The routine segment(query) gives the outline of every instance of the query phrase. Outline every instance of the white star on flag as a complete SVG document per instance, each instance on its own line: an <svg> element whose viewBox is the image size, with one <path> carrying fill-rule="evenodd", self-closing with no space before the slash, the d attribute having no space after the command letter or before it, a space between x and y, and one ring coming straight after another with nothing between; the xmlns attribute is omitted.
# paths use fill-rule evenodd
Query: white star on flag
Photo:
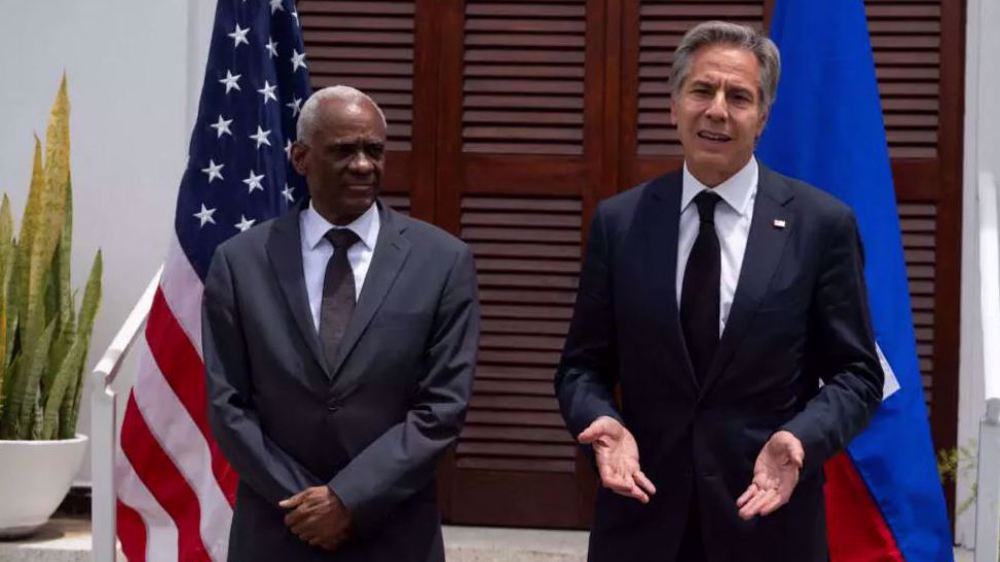
<svg viewBox="0 0 1000 562"><path fill-rule="evenodd" d="M290 15L295 19L297 24L299 24L299 16L297 12L298 11L292 11Z"/></svg>
<svg viewBox="0 0 1000 562"><path fill-rule="evenodd" d="M293 96L293 101L286 104L285 105L291 109L293 114L293 118L298 116L299 112L301 111L302 99Z"/></svg>
<svg viewBox="0 0 1000 562"><path fill-rule="evenodd" d="M208 223L216 224L212 216L216 212L215 208L211 209L207 209L203 203L199 212L193 215L200 220L200 227L204 227Z"/></svg>
<svg viewBox="0 0 1000 562"><path fill-rule="evenodd" d="M241 75L233 75L230 70L227 70L227 74L226 78L218 80L219 82L225 84L226 88L227 95L231 89L241 90L240 86L238 85L238 81L241 77Z"/></svg>
<svg viewBox="0 0 1000 562"><path fill-rule="evenodd" d="M273 58L278 56L277 48L278 43L274 41L270 37L269 40L265 47L268 51L270 53L270 57Z"/></svg>
<svg viewBox="0 0 1000 562"><path fill-rule="evenodd" d="M271 11L272 15L277 11L285 11L282 4L282 0L270 0L269 4L270 4Z"/></svg>
<svg viewBox="0 0 1000 562"><path fill-rule="evenodd" d="M293 54L291 58L291 62L293 65L293 72L299 69L300 67L305 69L307 66L304 61L305 61L306 53L298 53L297 50L293 49Z"/></svg>
<svg viewBox="0 0 1000 562"><path fill-rule="evenodd" d="M250 27L243 29L242 30L237 22L235 29L232 33L228 34L228 36L234 39L234 49L240 45L240 43L250 45L246 37L247 33L250 31Z"/></svg>
<svg viewBox="0 0 1000 562"><path fill-rule="evenodd" d="M247 179L242 180L242 182L248 185L248 193L251 193L255 190L264 190L261 181L265 176L262 174L257 176L252 169Z"/></svg>
<svg viewBox="0 0 1000 562"><path fill-rule="evenodd" d="M276 91L277 85L270 85L268 81L265 80L264 85L262 89L256 91L264 96L264 101L265 105L271 100L278 101L276 96L274 92Z"/></svg>
<svg viewBox="0 0 1000 562"><path fill-rule="evenodd" d="M209 126L217 131L217 138L221 138L222 134L227 134L232 135L229 125L233 122L233 119L229 119L227 120L220 114L216 123Z"/></svg>
<svg viewBox="0 0 1000 562"><path fill-rule="evenodd" d="M294 188L286 184L284 190L280 193L290 202L294 202L293 191L294 193Z"/></svg>
<svg viewBox="0 0 1000 562"><path fill-rule="evenodd" d="M224 167L224 164L215 164L211 158L208 167L200 170L208 175L208 183L210 183L216 179L224 180L220 170Z"/></svg>
<svg viewBox="0 0 1000 562"><path fill-rule="evenodd" d="M243 232L247 230L257 221L254 219L248 219L243 215L241 215L241 221L233 226Z"/></svg>
<svg viewBox="0 0 1000 562"><path fill-rule="evenodd" d="M293 143L290 139L286 141L286 145L284 149L287 158L290 159L290 154Z"/></svg>
<svg viewBox="0 0 1000 562"><path fill-rule="evenodd" d="M272 146L268 139L271 132L270 130L265 131L258 125L256 134L248 136L256 141L256 148L259 149L261 145L265 145Z"/></svg>

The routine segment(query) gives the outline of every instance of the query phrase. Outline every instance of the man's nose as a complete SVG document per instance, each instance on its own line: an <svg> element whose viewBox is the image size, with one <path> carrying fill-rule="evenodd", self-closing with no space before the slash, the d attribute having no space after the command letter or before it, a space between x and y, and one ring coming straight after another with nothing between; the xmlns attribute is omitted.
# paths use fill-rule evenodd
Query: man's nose
<svg viewBox="0 0 1000 562"><path fill-rule="evenodd" d="M716 92L705 113L708 118L719 120L725 120L728 115L728 108L724 90L721 89Z"/></svg>
<svg viewBox="0 0 1000 562"><path fill-rule="evenodd" d="M374 164L370 157L362 150L357 152L351 160L350 167L351 172L357 175L366 175L371 173L374 168Z"/></svg>

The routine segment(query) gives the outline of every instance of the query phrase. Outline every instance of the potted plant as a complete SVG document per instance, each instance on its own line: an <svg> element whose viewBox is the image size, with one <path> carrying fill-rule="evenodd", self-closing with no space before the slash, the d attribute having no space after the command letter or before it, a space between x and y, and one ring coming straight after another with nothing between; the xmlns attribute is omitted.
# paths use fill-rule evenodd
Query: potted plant
<svg viewBox="0 0 1000 562"><path fill-rule="evenodd" d="M36 136L32 177L23 217L16 238L9 200L5 194L0 209L0 537L25 536L45 523L65 496L83 459L87 437L74 432L81 400L84 364L101 295L102 257L97 251L78 309L74 307L76 296L70 285L70 260L72 225L72 204L69 164L69 104L64 76L50 115L43 161L41 144Z"/></svg>

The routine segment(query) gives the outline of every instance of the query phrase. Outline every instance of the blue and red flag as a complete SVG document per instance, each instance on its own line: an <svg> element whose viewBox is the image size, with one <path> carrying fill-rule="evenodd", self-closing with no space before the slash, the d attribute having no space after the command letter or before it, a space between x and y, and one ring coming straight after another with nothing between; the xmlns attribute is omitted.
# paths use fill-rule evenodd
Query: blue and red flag
<svg viewBox="0 0 1000 562"><path fill-rule="evenodd" d="M828 528L832 562L888 561L937 562L953 560L952 537L929 430L917 357L904 256L880 100L863 0L776 0L770 31L782 54L782 76L769 121L758 147L758 158L774 169L822 188L851 206L856 214L864 246L872 321L887 380L884 401L866 431L852 441L846 452L828 462L826 492Z"/></svg>

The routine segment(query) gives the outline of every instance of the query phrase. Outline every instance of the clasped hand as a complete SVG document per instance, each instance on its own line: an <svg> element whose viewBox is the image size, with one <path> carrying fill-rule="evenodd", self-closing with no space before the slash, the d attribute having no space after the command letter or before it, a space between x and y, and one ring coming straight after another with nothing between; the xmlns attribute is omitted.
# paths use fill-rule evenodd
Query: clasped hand
<svg viewBox="0 0 1000 562"><path fill-rule="evenodd" d="M284 518L285 524L295 535L308 544L333 551L346 541L351 531L351 516L339 498L326 486L314 486L278 503L280 508L291 510Z"/></svg>

